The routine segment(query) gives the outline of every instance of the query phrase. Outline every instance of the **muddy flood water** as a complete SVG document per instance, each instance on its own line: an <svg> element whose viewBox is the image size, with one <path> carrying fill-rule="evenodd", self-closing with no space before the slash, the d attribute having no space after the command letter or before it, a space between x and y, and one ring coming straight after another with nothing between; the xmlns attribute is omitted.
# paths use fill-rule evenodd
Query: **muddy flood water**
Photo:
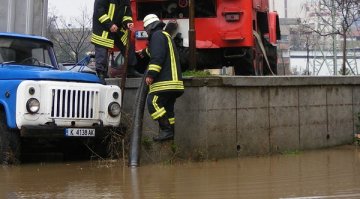
<svg viewBox="0 0 360 199"><path fill-rule="evenodd" d="M246 199L257 198L261 199L272 198L360 198L360 148L353 146L343 146L330 149L309 151L262 157L242 157L234 159L192 163L188 162L174 165L159 164L155 165L143 165L138 168L129 168L119 163L109 165L92 161L61 163L34 163L8 167L0 167L0 198L118 198L131 199L154 198L164 199L177 198L186 199L190 198L205 199L242 198Z"/></svg>

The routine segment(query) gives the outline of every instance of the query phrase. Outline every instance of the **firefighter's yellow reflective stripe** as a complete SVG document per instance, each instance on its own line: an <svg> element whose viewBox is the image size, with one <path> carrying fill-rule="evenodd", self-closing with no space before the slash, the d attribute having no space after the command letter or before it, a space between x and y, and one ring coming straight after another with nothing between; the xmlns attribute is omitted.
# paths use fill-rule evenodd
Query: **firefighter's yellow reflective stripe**
<svg viewBox="0 0 360 199"><path fill-rule="evenodd" d="M173 51L173 47L170 35L167 32L163 31L163 34L165 34L168 40L168 44L170 53L171 67L172 76L172 80L177 81L178 79L176 63L174 49Z"/></svg>
<svg viewBox="0 0 360 199"><path fill-rule="evenodd" d="M150 57L150 53L147 47L145 50L146 54Z"/></svg>
<svg viewBox="0 0 360 199"><path fill-rule="evenodd" d="M107 39L108 37L109 32L105 31L103 31L102 36L102 38Z"/></svg>
<svg viewBox="0 0 360 199"><path fill-rule="evenodd" d="M91 42L92 42L99 45L111 48L113 48L114 44L114 41L110 39L104 38L100 36L96 35L93 33L91 38Z"/></svg>
<svg viewBox="0 0 360 199"><path fill-rule="evenodd" d="M156 102L157 102L158 96L156 95L154 95L154 97L152 101L152 103L156 111L158 111L160 109Z"/></svg>
<svg viewBox="0 0 360 199"><path fill-rule="evenodd" d="M125 45L127 45L127 39L129 32L128 30L122 29L119 31L123 32L123 36L121 38L122 43Z"/></svg>
<svg viewBox="0 0 360 199"><path fill-rule="evenodd" d="M163 108L165 107L162 108L158 111L152 114L151 116L153 120L155 120L165 115L166 114L166 110Z"/></svg>
<svg viewBox="0 0 360 199"><path fill-rule="evenodd" d="M131 20L132 22L132 17L130 16L124 16L122 20L122 22L126 21L127 20ZM124 13L127 13L128 6L125 6Z"/></svg>
<svg viewBox="0 0 360 199"><path fill-rule="evenodd" d="M156 85L159 86L168 85L182 85L183 87L183 81L160 81L162 82L157 82L152 85Z"/></svg>
<svg viewBox="0 0 360 199"><path fill-rule="evenodd" d="M184 90L184 87L182 86L165 86L161 87L151 87L150 90L149 94L150 93L157 92L157 91L172 90L177 90L181 91L179 90Z"/></svg>
<svg viewBox="0 0 360 199"><path fill-rule="evenodd" d="M115 46L112 44L105 43L94 38L91 38L91 42L105 47L112 48Z"/></svg>
<svg viewBox="0 0 360 199"><path fill-rule="evenodd" d="M105 36L109 35L108 34L108 32L104 31L103 31L102 35L104 36L99 36L93 33L92 36L93 38L97 38L96 39L106 43L113 44L114 44L114 41L111 39L106 38Z"/></svg>
<svg viewBox="0 0 360 199"><path fill-rule="evenodd" d="M100 23L102 23L111 18L106 14L105 14L103 15L99 18Z"/></svg>
<svg viewBox="0 0 360 199"><path fill-rule="evenodd" d="M132 21L132 17L128 16L124 16L122 22L127 21L125 20L129 20Z"/></svg>
<svg viewBox="0 0 360 199"><path fill-rule="evenodd" d="M156 111L152 114L151 115L152 119L156 120L157 119L160 117L162 117L166 112L167 111L163 108L165 107L159 108L159 107L157 103L156 103L158 99L158 96L156 95L154 95L154 97L152 101L152 104Z"/></svg>
<svg viewBox="0 0 360 199"><path fill-rule="evenodd" d="M168 119L170 124L175 124L175 118L170 118Z"/></svg>
<svg viewBox="0 0 360 199"><path fill-rule="evenodd" d="M150 86L150 93L158 91L169 90L184 90L184 86L182 81L165 81L161 82L158 82L151 85Z"/></svg>
<svg viewBox="0 0 360 199"><path fill-rule="evenodd" d="M160 72L161 68L161 66L153 64L150 64L149 66L149 70L154 70L152 71Z"/></svg>
<svg viewBox="0 0 360 199"><path fill-rule="evenodd" d="M98 44L106 46L112 46L115 44L107 42L103 40L99 39L95 37L92 37L91 40Z"/></svg>
<svg viewBox="0 0 360 199"><path fill-rule="evenodd" d="M115 8L115 4L111 3L109 6L108 15L110 19L110 20L114 20L113 19Z"/></svg>

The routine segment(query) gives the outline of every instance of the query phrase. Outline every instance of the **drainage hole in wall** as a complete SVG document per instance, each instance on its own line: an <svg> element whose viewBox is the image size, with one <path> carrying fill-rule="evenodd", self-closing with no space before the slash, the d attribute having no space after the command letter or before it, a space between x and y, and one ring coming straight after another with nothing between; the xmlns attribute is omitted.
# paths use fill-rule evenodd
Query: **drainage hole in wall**
<svg viewBox="0 0 360 199"><path fill-rule="evenodd" d="M241 146L239 145L237 145L237 152L240 152L241 148Z"/></svg>

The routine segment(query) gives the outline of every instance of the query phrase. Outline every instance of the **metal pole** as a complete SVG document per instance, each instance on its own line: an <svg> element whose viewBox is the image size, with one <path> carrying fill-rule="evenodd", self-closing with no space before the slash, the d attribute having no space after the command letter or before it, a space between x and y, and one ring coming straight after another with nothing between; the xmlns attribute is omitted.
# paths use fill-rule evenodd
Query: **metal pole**
<svg viewBox="0 0 360 199"><path fill-rule="evenodd" d="M42 36L46 36L47 21L48 13L48 0L43 0L43 2L41 3L43 3L41 7L42 7L43 12L42 13L42 18L41 27L42 31L41 29L41 34Z"/></svg>
<svg viewBox="0 0 360 199"><path fill-rule="evenodd" d="M309 35L307 35L307 36L306 40L307 38L306 46L307 54L307 58L306 67L307 75L310 75L309 60ZM314 73L313 74L314 76Z"/></svg>
<svg viewBox="0 0 360 199"><path fill-rule="evenodd" d="M287 5L287 0L284 0L284 4L285 14L285 18L288 18L288 5L287 7L288 3Z"/></svg>
<svg viewBox="0 0 360 199"><path fill-rule="evenodd" d="M336 34L332 34L332 38L333 42L332 41L333 49L333 53L334 75L337 75L337 44ZM336 30L336 14L336 10L334 0L332 0L332 9L331 13L332 17L332 32L334 33Z"/></svg>
<svg viewBox="0 0 360 199"><path fill-rule="evenodd" d="M28 34L33 34L33 24L34 26L33 20L34 8L33 4L33 0L27 0L26 3L26 18L25 33Z"/></svg>
<svg viewBox="0 0 360 199"><path fill-rule="evenodd" d="M189 55L189 69L192 70L196 70L196 40L195 21L195 0L189 0Z"/></svg>
<svg viewBox="0 0 360 199"><path fill-rule="evenodd" d="M272 10L276 10L275 7L275 0L272 0L273 6Z"/></svg>
<svg viewBox="0 0 360 199"><path fill-rule="evenodd" d="M9 32L15 32L15 11L16 13L15 6L15 1L13 0L8 0L8 9L7 22L7 26L6 31Z"/></svg>
<svg viewBox="0 0 360 199"><path fill-rule="evenodd" d="M130 40L132 32L131 30L127 30L128 33L126 41L127 41L125 48L124 66L123 64L124 69L121 78L121 82L120 86L121 90L121 103L123 104L124 95L125 87L127 76L128 64L129 54L129 50L131 39Z"/></svg>

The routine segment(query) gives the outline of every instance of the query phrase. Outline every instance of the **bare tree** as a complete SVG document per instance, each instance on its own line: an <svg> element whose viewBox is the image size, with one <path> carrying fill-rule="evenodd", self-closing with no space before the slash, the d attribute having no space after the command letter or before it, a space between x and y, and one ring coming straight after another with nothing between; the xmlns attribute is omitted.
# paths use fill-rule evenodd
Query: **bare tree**
<svg viewBox="0 0 360 199"><path fill-rule="evenodd" d="M317 20L311 20L305 21L305 25L306 23L308 28L317 34L322 37L326 37L331 36L340 35L342 38L342 52L343 60L341 72L344 76L346 74L347 52L347 39L355 22L360 19L360 11L359 13L360 1L358 0L315 0L312 6L316 5L312 16ZM333 48L337 47L333 44Z"/></svg>
<svg viewBox="0 0 360 199"><path fill-rule="evenodd" d="M91 46L90 40L91 32L92 19L85 8L80 9L80 14L78 18L72 18L69 20L64 19L66 18L56 16L55 14L51 15L48 20L48 36L54 44L58 59L62 62L73 62L77 63L79 61L80 57L85 55L89 50Z"/></svg>

